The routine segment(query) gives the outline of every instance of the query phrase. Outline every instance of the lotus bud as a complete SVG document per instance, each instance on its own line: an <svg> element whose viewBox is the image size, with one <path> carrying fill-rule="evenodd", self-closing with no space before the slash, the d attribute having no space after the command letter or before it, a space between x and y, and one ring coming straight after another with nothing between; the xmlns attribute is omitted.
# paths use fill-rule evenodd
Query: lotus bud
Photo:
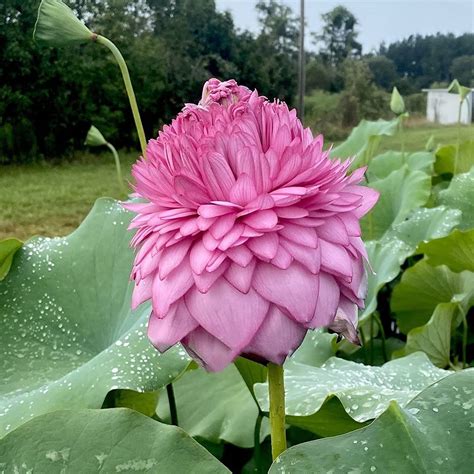
<svg viewBox="0 0 474 474"><path fill-rule="evenodd" d="M457 79L454 79L448 88L448 93L458 94L462 103L466 97L470 93L471 89L467 87L461 85Z"/></svg>
<svg viewBox="0 0 474 474"><path fill-rule="evenodd" d="M38 15L34 30L33 36L35 40L51 44L57 46L62 46L71 43L78 43L90 41L95 37L94 33L90 30L79 20L71 9L60 0L42 0L38 10Z"/></svg>
<svg viewBox="0 0 474 474"><path fill-rule="evenodd" d="M397 115L402 115L405 111L405 106L404 101L402 97L397 88L398 87L394 87L392 92L390 104L390 107L393 113Z"/></svg>

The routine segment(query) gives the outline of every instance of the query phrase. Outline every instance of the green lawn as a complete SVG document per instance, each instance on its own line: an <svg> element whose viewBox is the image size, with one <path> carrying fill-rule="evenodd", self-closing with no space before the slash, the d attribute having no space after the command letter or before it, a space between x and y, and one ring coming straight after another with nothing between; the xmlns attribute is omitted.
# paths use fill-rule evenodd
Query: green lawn
<svg viewBox="0 0 474 474"><path fill-rule="evenodd" d="M34 235L54 236L67 234L74 230L87 214L96 199L102 195L117 198L126 198L120 192L116 178L113 160L110 154L97 155L86 155L75 161L54 166L50 165L0 166L0 239L10 236L26 239ZM452 126L438 126L424 124L409 126L405 132L405 149L413 151L423 149L429 137L433 134L436 142L445 144L455 142L457 137L457 128ZM392 149L400 149L400 136L384 138L378 151ZM138 155L133 153L121 154L124 174L128 180L131 165ZM462 128L461 140L474 138L474 125Z"/></svg>

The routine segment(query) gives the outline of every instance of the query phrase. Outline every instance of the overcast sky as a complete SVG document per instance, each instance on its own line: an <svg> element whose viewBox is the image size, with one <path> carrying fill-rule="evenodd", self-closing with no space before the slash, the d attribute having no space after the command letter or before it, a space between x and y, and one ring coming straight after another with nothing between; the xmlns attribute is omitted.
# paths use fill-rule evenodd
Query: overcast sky
<svg viewBox="0 0 474 474"><path fill-rule="evenodd" d="M474 0L447 0L443 1L435 0L373 0L369 1L353 0L334 1L330 0L306 0L306 9L307 31L317 31L321 25L321 14L326 12L338 5L344 5L355 15L359 22L359 40L363 46L363 51L366 53L379 46L382 41L389 43L409 36L416 33L424 35L440 32L444 33L451 32L457 35L468 32L474 32ZM219 9L231 11L235 23L238 28L256 31L258 26L255 8L256 0L215 0ZM295 12L299 12L299 0L282 0L282 2L290 6ZM312 49L311 37L306 35L306 47Z"/></svg>

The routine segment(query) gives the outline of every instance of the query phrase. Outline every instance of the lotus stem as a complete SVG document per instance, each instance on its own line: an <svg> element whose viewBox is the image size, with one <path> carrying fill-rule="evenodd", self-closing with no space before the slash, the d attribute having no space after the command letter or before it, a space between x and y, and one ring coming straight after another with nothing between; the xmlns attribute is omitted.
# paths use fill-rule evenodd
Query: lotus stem
<svg viewBox="0 0 474 474"><path fill-rule="evenodd" d="M128 96L140 143L143 158L146 158L146 139L136 99L127 65L121 53L114 43L102 35L98 35L94 37L96 42L105 46L111 51L119 66L121 71L126 90Z"/></svg>
<svg viewBox="0 0 474 474"><path fill-rule="evenodd" d="M469 330L466 313L463 308L459 305L462 317L463 332L462 341L462 367L464 370L467 366L467 354L468 334L468 330Z"/></svg>
<svg viewBox="0 0 474 474"><path fill-rule="evenodd" d="M254 454L256 469L259 474L263 472L262 465L261 454L260 439L261 426L263 418L263 414L259 408L258 414L255 425L254 434Z"/></svg>
<svg viewBox="0 0 474 474"><path fill-rule="evenodd" d="M462 107L463 103L463 99L461 97L458 110L457 131L457 142L455 155L453 171L453 175L456 175L457 169L458 159L459 155L460 143L461 120Z"/></svg>
<svg viewBox="0 0 474 474"><path fill-rule="evenodd" d="M176 402L174 392L173 386L170 382L166 387L170 413L171 424L177 426L178 426L178 419Z"/></svg>
<svg viewBox="0 0 474 474"><path fill-rule="evenodd" d="M124 193L127 191L125 186L124 185L123 178L121 170L121 166L119 156L115 148L111 143L107 142L106 145L109 148L113 155L115 162L116 167L117 177L121 191Z"/></svg>
<svg viewBox="0 0 474 474"><path fill-rule="evenodd" d="M272 459L275 460L281 453L285 451L287 446L286 441L285 418L285 401L284 378L284 371L283 366L271 363L268 363L268 370L269 395L270 409L271 442L272 452Z"/></svg>

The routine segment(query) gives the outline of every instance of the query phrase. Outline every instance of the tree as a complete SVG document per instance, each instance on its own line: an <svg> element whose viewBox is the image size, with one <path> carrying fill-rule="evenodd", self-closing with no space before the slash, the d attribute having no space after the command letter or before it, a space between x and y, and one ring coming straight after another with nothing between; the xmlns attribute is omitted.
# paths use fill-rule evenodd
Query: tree
<svg viewBox="0 0 474 474"><path fill-rule="evenodd" d="M366 58L365 61L371 72L374 79L375 84L387 90L391 90L394 84L398 77L396 69L395 64L392 60L384 56L380 55Z"/></svg>
<svg viewBox="0 0 474 474"><path fill-rule="evenodd" d="M321 35L313 34L314 42L317 46L321 46L320 50L320 54L323 59L330 64L335 65L339 65L346 59L360 57L362 50L362 46L357 40L358 32L356 31L357 21L355 17L348 9L343 6L337 6L332 10L322 15L324 24Z"/></svg>
<svg viewBox="0 0 474 474"><path fill-rule="evenodd" d="M474 55L465 55L455 58L452 62L450 68L450 72L453 79L456 78L462 84L468 86L474 87Z"/></svg>

